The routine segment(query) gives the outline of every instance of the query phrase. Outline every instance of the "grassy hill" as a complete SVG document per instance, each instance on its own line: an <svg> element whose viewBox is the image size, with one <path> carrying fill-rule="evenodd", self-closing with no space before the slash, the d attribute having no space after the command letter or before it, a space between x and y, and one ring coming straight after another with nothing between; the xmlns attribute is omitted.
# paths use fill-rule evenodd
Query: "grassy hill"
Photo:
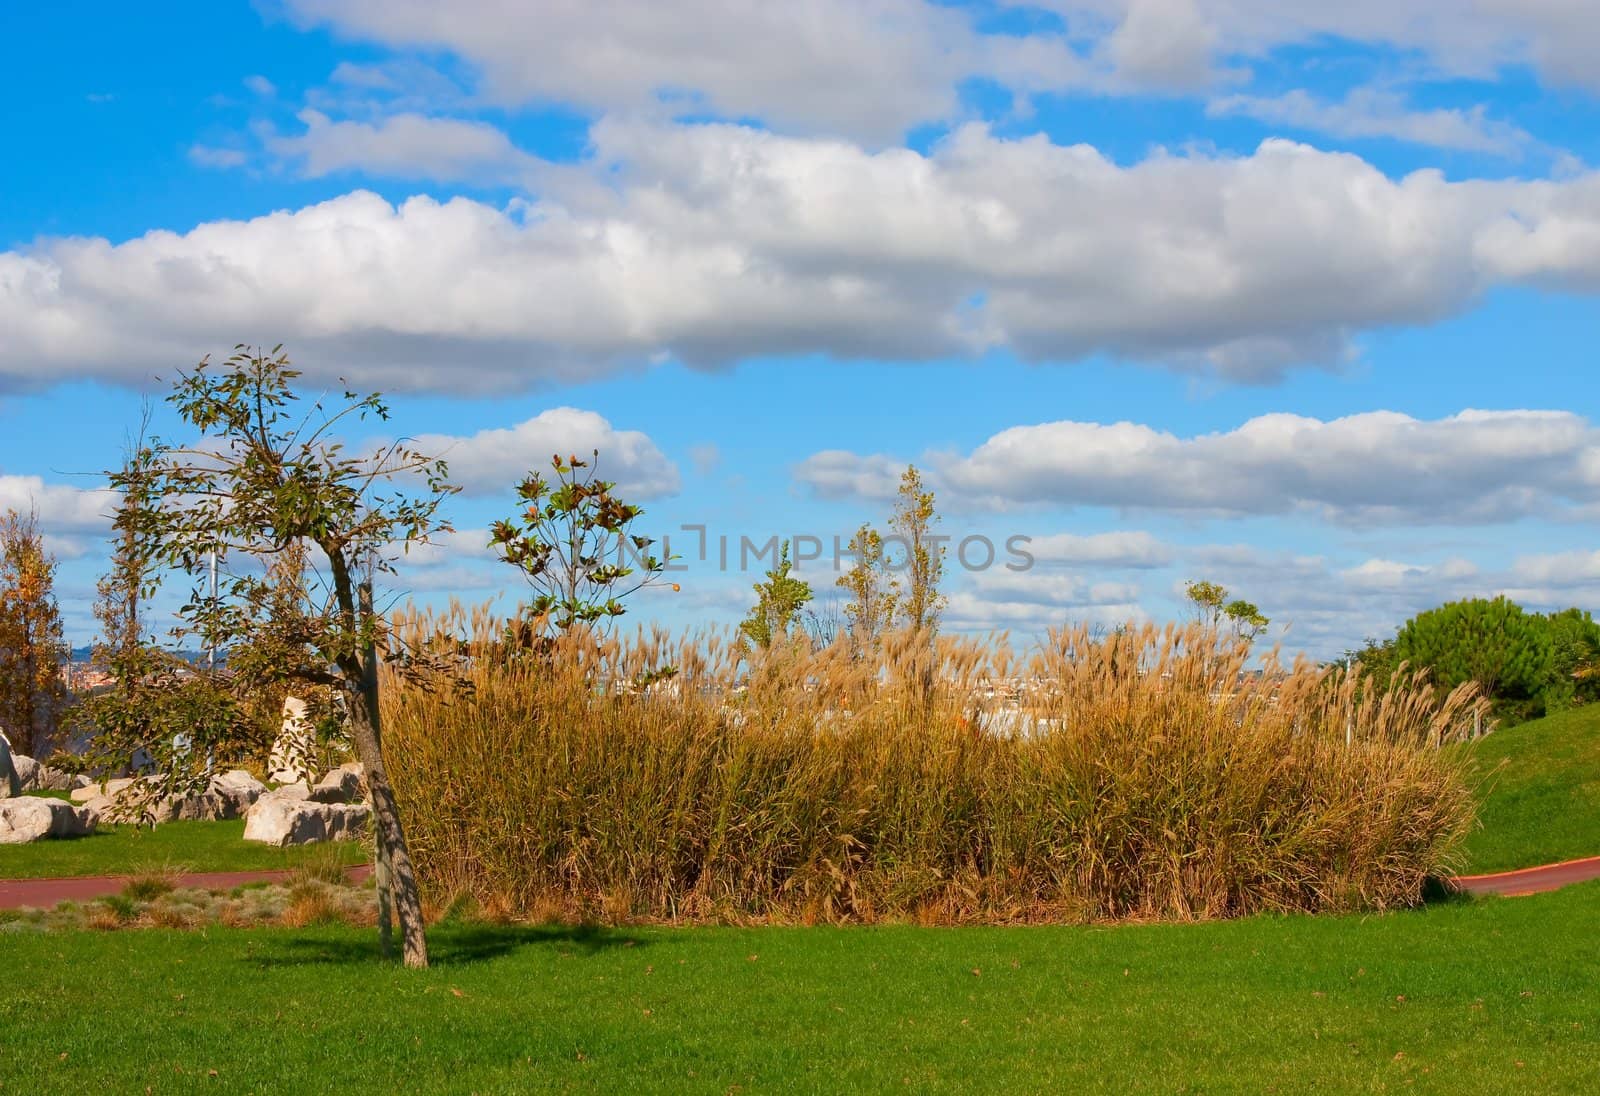
<svg viewBox="0 0 1600 1096"><path fill-rule="evenodd" d="M1498 731L1469 748L1480 784L1481 828L1467 841L1465 873L1489 872L1600 855L1600 705L1592 705Z"/></svg>

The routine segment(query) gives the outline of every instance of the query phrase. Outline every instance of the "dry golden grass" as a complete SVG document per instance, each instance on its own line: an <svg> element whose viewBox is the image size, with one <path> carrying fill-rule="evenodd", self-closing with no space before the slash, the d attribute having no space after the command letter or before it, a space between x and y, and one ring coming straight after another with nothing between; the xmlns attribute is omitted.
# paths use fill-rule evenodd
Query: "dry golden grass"
<svg viewBox="0 0 1600 1096"><path fill-rule="evenodd" d="M1470 725L1477 699L1466 690L1444 697L1414 678L1379 693L1351 674L1266 658L1261 673L1246 673L1247 648L1199 627L1135 628L1103 637L1082 629L1060 631L1023 661L1001 636L985 641L894 636L865 658L841 644L815 651L801 641L745 658L721 636L643 632L625 641L568 637L544 657L509 654L494 641L504 629L484 611L459 610L401 621L404 642L460 651L466 690L424 689L394 674L385 687L386 752L425 885L436 895L470 894L485 911L543 919L802 922L903 920L927 923L1227 917L1259 911L1379 909L1418 902L1427 876L1445 871L1474 811L1458 758L1436 747ZM667 683L633 686L663 664L679 668Z"/></svg>

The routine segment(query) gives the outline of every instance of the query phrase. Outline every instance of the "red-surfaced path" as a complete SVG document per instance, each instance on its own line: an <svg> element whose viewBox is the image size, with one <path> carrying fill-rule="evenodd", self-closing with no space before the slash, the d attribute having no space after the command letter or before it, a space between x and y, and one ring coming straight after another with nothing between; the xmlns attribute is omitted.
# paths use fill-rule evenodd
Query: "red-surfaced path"
<svg viewBox="0 0 1600 1096"><path fill-rule="evenodd" d="M1600 856L1596 856L1553 864L1490 874L1456 877L1455 884L1462 890L1475 894L1497 894L1509 896L1518 896L1554 890L1572 884L1600 878Z"/></svg>
<svg viewBox="0 0 1600 1096"><path fill-rule="evenodd" d="M48 909L63 901L83 901L118 894L137 876L88 876L86 877L0 880L0 910L30 907ZM294 870L275 871L191 873L168 878L174 886L221 890L252 883L287 882L296 876ZM346 876L353 882L363 881L371 875L369 864L349 868Z"/></svg>
<svg viewBox="0 0 1600 1096"><path fill-rule="evenodd" d="M1600 879L1600 856L1498 873L1456 877L1453 884L1468 893L1519 896L1558 889L1571 884ZM49 908L63 901L83 901L120 893L136 876L95 876L88 877L0 880L0 909L29 907ZM208 889L228 889L248 883L285 882L294 877L294 871L258 871L184 874L171 880L175 886ZM348 876L352 882L364 881L372 874L369 864L349 868Z"/></svg>

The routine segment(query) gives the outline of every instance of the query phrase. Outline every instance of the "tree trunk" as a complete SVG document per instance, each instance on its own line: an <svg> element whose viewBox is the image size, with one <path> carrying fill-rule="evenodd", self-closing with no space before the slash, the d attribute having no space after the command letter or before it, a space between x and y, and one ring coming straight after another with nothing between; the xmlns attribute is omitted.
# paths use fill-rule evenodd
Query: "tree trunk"
<svg viewBox="0 0 1600 1096"><path fill-rule="evenodd" d="M429 964L420 895L393 792L388 780L381 753L376 668L373 664L359 691L350 695L350 715L357 753L364 767L372 801L376 845L381 877L383 865L387 864L388 888L399 924L404 964L419 969Z"/></svg>
<svg viewBox="0 0 1600 1096"><path fill-rule="evenodd" d="M392 958L393 942L393 883L387 845L375 840L375 854L374 877L377 893L381 955L386 959Z"/></svg>

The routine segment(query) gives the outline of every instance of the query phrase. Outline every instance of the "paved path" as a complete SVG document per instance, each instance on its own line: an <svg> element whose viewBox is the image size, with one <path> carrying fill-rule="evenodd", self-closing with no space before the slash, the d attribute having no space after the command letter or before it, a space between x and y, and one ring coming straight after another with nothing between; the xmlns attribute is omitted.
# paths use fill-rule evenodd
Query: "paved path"
<svg viewBox="0 0 1600 1096"><path fill-rule="evenodd" d="M1600 856L1596 856L1553 864L1497 873L1457 877L1455 883L1462 890L1475 894L1497 894L1509 896L1520 896L1554 890L1572 884L1600 878Z"/></svg>
<svg viewBox="0 0 1600 1096"><path fill-rule="evenodd" d="M120 893L136 876L125 875L11 880L0 880L0 909L28 907L50 908L62 901L83 901ZM228 889L248 883L287 882L296 876L293 870L273 871L220 872L183 874L172 878L175 886L208 889ZM370 865L360 865L348 869L347 876L353 882L363 881L371 875Z"/></svg>
<svg viewBox="0 0 1600 1096"><path fill-rule="evenodd" d="M1457 877L1453 883L1468 893L1519 896L1558 889L1574 883L1600 879L1600 856L1505 872ZM96 876L48 879L0 880L0 909L28 907L49 908L62 901L82 901L120 893L136 876ZM294 870L273 871L201 873L179 875L174 881L177 886L227 890L247 883L286 882L295 876ZM371 874L370 864L351 867L347 873L352 882L365 881Z"/></svg>

